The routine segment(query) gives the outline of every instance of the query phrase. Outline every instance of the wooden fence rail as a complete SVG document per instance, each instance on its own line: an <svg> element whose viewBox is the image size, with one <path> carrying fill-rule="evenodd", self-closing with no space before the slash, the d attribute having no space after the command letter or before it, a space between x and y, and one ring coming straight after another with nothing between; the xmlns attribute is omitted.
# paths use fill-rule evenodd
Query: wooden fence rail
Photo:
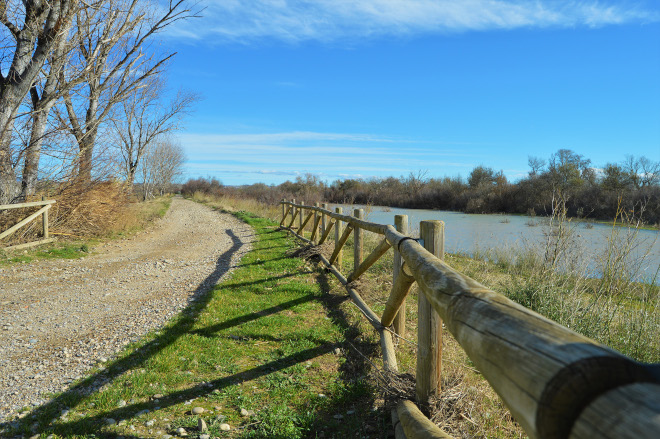
<svg viewBox="0 0 660 439"><path fill-rule="evenodd" d="M3 249L19 249L29 247L54 241L54 238L49 238L49 219L48 212L49 210L55 202L55 200L45 200L41 201L4 205L0 205L0 211L23 208L43 206L38 210L3 232L0 232L0 240L1 240L11 235L21 228L25 226L40 216L42 216L42 239L35 241L23 244L5 247Z"/></svg>
<svg viewBox="0 0 660 439"><path fill-rule="evenodd" d="M334 213L327 209L283 200L282 206L283 217L281 223L294 234L307 242L317 245L325 241L334 226L335 246L330 261L321 255L322 261L345 287L353 300L380 336L384 367L392 371L398 371L390 327L401 336L405 329L405 299L413 283L419 286L417 382L417 402L424 411L429 397L440 390L442 322L504 402L530 438L550 439L613 438L660 438L660 365L642 364L550 320L496 293L452 268L444 262L444 223L437 221L423 221L420 226L421 239L417 240L407 236L407 217L397 215L394 226L366 222L358 209L353 216L344 215L340 207ZM382 316L375 314L350 283L361 276L377 260L391 248L394 252L393 286ZM401 401L393 412L396 438L449 438L446 434L428 420L411 401ZM354 236L354 270L346 277L341 272L341 252L351 232ZM371 254L364 258L362 252L363 230L382 235L384 239ZM322 216L320 221L313 221L310 239L306 238L302 220L306 212L308 218ZM301 223L296 233L291 227L299 215Z"/></svg>

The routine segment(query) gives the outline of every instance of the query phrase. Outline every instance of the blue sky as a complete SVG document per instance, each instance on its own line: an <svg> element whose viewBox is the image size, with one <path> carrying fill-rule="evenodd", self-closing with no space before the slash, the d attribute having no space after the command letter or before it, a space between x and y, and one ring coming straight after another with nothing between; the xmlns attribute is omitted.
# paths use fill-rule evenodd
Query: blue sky
<svg viewBox="0 0 660 439"><path fill-rule="evenodd" d="M277 184L311 172L324 180L397 176L425 171L427 177L466 175L478 164L500 169L513 181L527 174L527 156L546 157L564 147L590 158L595 166L622 161L627 153L660 161L660 3L656 0L619 1L389 0L269 0L203 0L203 17L179 24L164 35L165 48L178 52L168 75L171 88L185 87L204 96L178 136L187 153L186 177L212 176L230 185L257 183Z"/></svg>

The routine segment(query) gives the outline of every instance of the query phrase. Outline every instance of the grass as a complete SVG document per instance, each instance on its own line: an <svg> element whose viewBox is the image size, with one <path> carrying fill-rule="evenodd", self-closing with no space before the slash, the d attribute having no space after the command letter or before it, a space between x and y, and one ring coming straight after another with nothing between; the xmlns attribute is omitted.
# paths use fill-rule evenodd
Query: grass
<svg viewBox="0 0 660 439"><path fill-rule="evenodd" d="M0 266L7 265L29 263L47 259L77 259L85 256L89 253L90 245L88 241L77 241L57 244L51 244L38 249L34 249L20 253L13 251L9 251L5 252L0 250Z"/></svg>
<svg viewBox="0 0 660 439"><path fill-rule="evenodd" d="M391 428L388 412L374 394L374 383L369 377L370 364L352 350L352 345L368 353L378 347L367 339L347 320L343 309L346 305L346 294L338 294L324 272L289 254L297 245L272 222L240 211L237 216L254 228L256 239L252 250L242 260L229 279L216 286L211 292L186 309L166 326L125 349L119 356L72 385L67 391L53 396L48 404L35 409L5 428L8 436L21 434L73 438L111 437L138 438L156 437L164 433L173 434L177 428L185 428L191 437L198 437L197 425L199 417L204 419L212 437L268 438L347 437L386 438ZM205 408L200 416L190 414L193 407ZM221 425L227 423L232 430L222 431ZM255 414L241 416L241 408Z"/></svg>
<svg viewBox="0 0 660 439"><path fill-rule="evenodd" d="M385 387L378 379L382 365L376 334L333 277L300 259L289 256L297 244L276 228L274 222L237 210L251 208L264 217L277 218L281 211L247 200L196 198L218 208L230 210L254 227L258 241L230 278L160 331L129 347L116 359L53 399L49 404L26 415L13 431L27 433L36 422L39 434L57 437L151 437L183 427L195 438L198 417L191 414L191 407L201 407L212 437L280 438L333 437L387 437L391 431ZM587 278L575 272L562 272L536 254L495 255L485 250L479 259L446 254L447 262L462 272L521 303L641 361L658 361L658 287L628 281ZM446 332L443 339L442 390L432 419L454 438L525 438L525 434L452 336ZM377 314L382 312L391 286L392 252L374 265L356 287ZM408 298L406 336L395 340L400 372L414 375L416 366L416 289ZM347 274L352 266L351 239L341 261ZM365 256L374 248L380 239L365 232ZM554 255L561 255L567 248L554 246ZM223 422L232 426L230 432L219 429ZM255 415L241 416L241 409L253 411ZM615 253L623 241L613 239ZM64 409L70 410L64 418L60 415ZM117 425L106 425L110 417Z"/></svg>
<svg viewBox="0 0 660 439"><path fill-rule="evenodd" d="M163 196L144 202L132 204L126 214L122 216L121 222L114 224L114 227L102 236L92 237L83 237L54 233L53 236L57 237L59 241L23 250L4 250L0 248L0 266L8 266L14 264L23 264L45 259L77 259L87 256L102 239L119 239L132 236L148 227L155 220L164 217L171 204L171 196Z"/></svg>

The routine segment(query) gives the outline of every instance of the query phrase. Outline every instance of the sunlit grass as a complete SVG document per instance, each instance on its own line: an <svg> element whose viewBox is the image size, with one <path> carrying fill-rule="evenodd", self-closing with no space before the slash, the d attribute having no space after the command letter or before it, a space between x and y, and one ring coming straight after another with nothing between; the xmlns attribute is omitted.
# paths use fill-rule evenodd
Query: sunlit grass
<svg viewBox="0 0 660 439"><path fill-rule="evenodd" d="M297 244L268 220L238 211L237 216L252 226L256 236L252 251L245 255L232 275L162 328L127 348L116 358L73 385L69 391L53 396L51 402L30 412L11 434L33 434L29 427L36 423L39 434L57 437L157 437L163 434L173 435L178 428L185 428L190 436L197 437L201 432L197 430L198 418L204 419L212 437L285 438L319 437L336 438L363 436L386 438L391 428L388 411L376 403L373 385L363 360L351 352L346 340L359 345L353 328L332 303L344 303L344 297L335 294L324 272L288 254ZM204 408L202 415L191 415L193 407ZM222 430L222 423L232 427L229 431ZM243 417L241 409L249 412Z"/></svg>

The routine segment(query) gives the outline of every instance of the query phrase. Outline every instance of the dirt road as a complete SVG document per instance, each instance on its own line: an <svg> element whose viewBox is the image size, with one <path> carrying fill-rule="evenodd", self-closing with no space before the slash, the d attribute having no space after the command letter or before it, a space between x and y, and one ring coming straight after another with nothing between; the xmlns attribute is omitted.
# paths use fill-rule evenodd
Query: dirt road
<svg viewBox="0 0 660 439"><path fill-rule="evenodd" d="M0 422L22 407L44 403L44 393L61 390L96 364L108 360L125 345L164 323L226 275L248 249L252 238L251 228L230 215L215 212L204 206L175 197L168 213L155 226L131 239L109 242L94 249L90 256L77 260L50 260L0 268Z"/></svg>

